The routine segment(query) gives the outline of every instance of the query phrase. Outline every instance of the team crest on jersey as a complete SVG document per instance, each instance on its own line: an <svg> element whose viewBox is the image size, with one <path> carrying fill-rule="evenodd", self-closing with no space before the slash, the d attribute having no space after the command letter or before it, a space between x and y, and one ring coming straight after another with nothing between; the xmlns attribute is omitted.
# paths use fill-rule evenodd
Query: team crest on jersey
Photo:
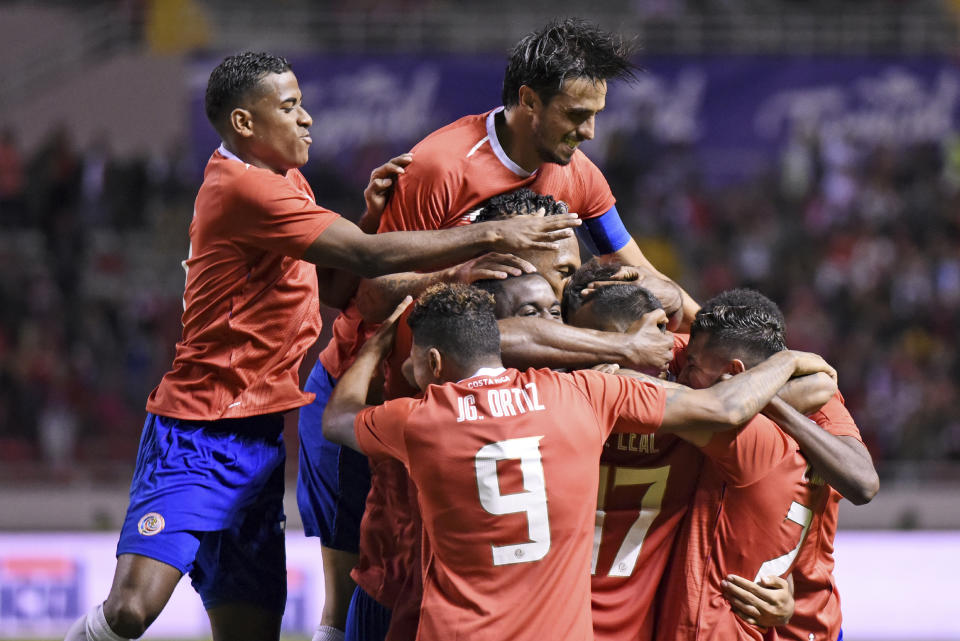
<svg viewBox="0 0 960 641"><path fill-rule="evenodd" d="M138 530L141 535L146 536L152 536L162 531L165 526L165 522L163 517L158 513L152 512L144 515L138 522Z"/></svg>

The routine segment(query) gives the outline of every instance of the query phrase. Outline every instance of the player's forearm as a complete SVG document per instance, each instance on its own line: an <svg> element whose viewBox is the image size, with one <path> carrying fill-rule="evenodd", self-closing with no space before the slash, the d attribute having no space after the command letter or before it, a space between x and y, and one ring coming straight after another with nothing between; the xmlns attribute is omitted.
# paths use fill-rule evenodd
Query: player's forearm
<svg viewBox="0 0 960 641"><path fill-rule="evenodd" d="M361 281L357 290L356 303L363 320L368 323L378 323L384 320L407 295L418 297L424 290L432 285L449 280L449 269L426 273L406 272L387 275Z"/></svg>
<svg viewBox="0 0 960 641"><path fill-rule="evenodd" d="M835 436L796 410L781 398L774 397L764 410L764 414L776 423L798 443L802 452L816 472L842 495L856 505L861 505L870 501L879 489L879 480L868 453L846 442L848 438Z"/></svg>
<svg viewBox="0 0 960 641"><path fill-rule="evenodd" d="M626 359L623 335L578 328L547 320L515 317L498 321L501 335L501 354L504 365L521 369L529 367L582 368L604 363L623 363Z"/></svg>
<svg viewBox="0 0 960 641"><path fill-rule="evenodd" d="M354 362L341 377L334 388L324 412L322 422L323 435L328 440L345 445L357 451L361 451L356 439L354 424L357 414L366 407L366 400L370 385L382 356L374 350L361 350Z"/></svg>
<svg viewBox="0 0 960 641"><path fill-rule="evenodd" d="M825 373L817 373L811 375L794 378L787 382L779 391L777 396L782 399L801 414L806 415L814 413L826 404L837 392L837 382Z"/></svg>

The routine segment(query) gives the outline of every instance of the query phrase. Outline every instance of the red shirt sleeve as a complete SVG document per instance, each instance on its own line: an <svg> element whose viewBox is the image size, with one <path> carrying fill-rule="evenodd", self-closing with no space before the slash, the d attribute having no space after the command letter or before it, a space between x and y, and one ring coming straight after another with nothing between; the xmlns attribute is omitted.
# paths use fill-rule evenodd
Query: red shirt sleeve
<svg viewBox="0 0 960 641"><path fill-rule="evenodd" d="M851 436L862 442L862 438L858 428L853 418L845 406L842 395L838 392L819 410L808 417L834 436Z"/></svg>
<svg viewBox="0 0 960 641"><path fill-rule="evenodd" d="M417 399L404 398L388 401L382 405L366 408L357 414L354 424L355 435L362 451L371 458L395 458L407 465L408 459L405 437L405 429L408 417L418 403Z"/></svg>
<svg viewBox="0 0 960 641"><path fill-rule="evenodd" d="M707 444L700 448L715 464L731 484L738 486L746 486L764 477L797 447L790 437L785 434L774 422L762 415L758 415L745 425L735 430L729 430L715 434Z"/></svg>
<svg viewBox="0 0 960 641"><path fill-rule="evenodd" d="M255 180L242 176L234 181L233 200L225 209L230 212L229 226L232 239L245 243L267 250L299 259L311 244L339 215L316 204L309 186L299 173L286 177L256 168L250 168L247 172L257 172Z"/></svg>
<svg viewBox="0 0 960 641"><path fill-rule="evenodd" d="M577 170L575 174L581 203L577 203L576 210L580 217L586 219L597 217L607 212L616 202L608 183L602 173L590 159L584 153L577 153Z"/></svg>
<svg viewBox="0 0 960 641"><path fill-rule="evenodd" d="M611 375L592 370L580 370L571 373L577 387L586 396L593 407L604 429L604 439L615 429L619 432L653 433L661 426L665 410L666 396L665 389L657 384L624 376Z"/></svg>

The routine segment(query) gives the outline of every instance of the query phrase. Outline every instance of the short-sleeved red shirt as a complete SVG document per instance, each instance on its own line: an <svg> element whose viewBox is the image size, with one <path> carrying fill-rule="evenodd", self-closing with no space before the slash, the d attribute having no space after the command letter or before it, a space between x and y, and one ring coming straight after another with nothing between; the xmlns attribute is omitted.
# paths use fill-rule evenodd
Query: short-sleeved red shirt
<svg viewBox="0 0 960 641"><path fill-rule="evenodd" d="M316 340L321 326L315 267L299 257L339 215L316 205L312 191L302 174L295 168L282 175L244 163L222 147L208 161L190 227L190 253L184 264L186 271L182 338L177 345L173 367L149 397L147 411L180 419L207 420L244 417L288 410L311 402L313 395L300 392L297 369L305 352Z"/></svg>
<svg viewBox="0 0 960 641"><path fill-rule="evenodd" d="M592 640L589 573L597 484L596 467L604 442L614 428L651 434L661 425L665 404L665 390L655 384L589 371L565 374L546 370L486 370L461 382L429 387L421 399L397 399L359 413L354 427L360 446L373 460L387 456L403 461L416 488L429 553L424 559L424 590L418 639L520 640L525 639Z"/></svg>
<svg viewBox="0 0 960 641"><path fill-rule="evenodd" d="M706 456L693 503L676 546L664 588L658 596L657 638L663 640L729 641L770 639L777 637L774 629L763 630L745 622L735 615L722 592L721 583L729 573L754 580L771 575L784 576L790 572L816 513L821 510L827 497L827 487L821 479L812 474L796 443L767 418L758 416L741 429L716 434L702 450Z"/></svg>
<svg viewBox="0 0 960 641"><path fill-rule="evenodd" d="M827 486L828 496L821 512L816 513L806 540L799 553L793 570L795 609L789 625L777 627L781 638L799 641L834 641L839 635L842 621L839 592L832 572L834 567L833 548L838 522L838 506L842 496L831 487ZM822 409L810 416L819 426L835 436L850 436L862 441L858 427L845 406L841 395L837 393Z"/></svg>

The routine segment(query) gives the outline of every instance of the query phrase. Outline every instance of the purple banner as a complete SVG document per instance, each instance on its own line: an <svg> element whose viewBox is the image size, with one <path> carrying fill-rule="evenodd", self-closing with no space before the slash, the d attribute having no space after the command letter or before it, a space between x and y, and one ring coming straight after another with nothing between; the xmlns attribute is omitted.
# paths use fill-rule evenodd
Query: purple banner
<svg viewBox="0 0 960 641"><path fill-rule="evenodd" d="M652 57L643 61L644 69L636 83L613 83L609 89L607 109L598 118L596 139L584 145L584 151L602 167L612 144L682 144L696 148L703 174L713 183L745 178L766 167L787 138L796 133L847 137L892 145L943 140L960 127L960 69L952 60L931 58L801 57ZM304 94L304 103L314 119L312 163L345 168L362 160L356 157L374 149L366 171L393 154L405 151L430 131L469 113L478 113L499 105L505 59L501 56L316 56L291 60ZM196 163L201 168L219 141L203 115L203 91L214 60L196 62L192 123Z"/></svg>

